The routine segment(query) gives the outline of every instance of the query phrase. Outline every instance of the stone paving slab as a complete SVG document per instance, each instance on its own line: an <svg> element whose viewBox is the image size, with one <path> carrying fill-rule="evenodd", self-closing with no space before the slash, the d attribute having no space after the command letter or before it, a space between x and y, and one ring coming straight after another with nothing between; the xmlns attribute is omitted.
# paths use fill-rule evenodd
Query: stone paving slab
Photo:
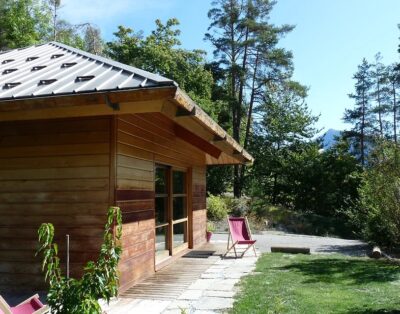
<svg viewBox="0 0 400 314"><path fill-rule="evenodd" d="M196 310L210 310L208 311L225 310L230 308L233 306L234 300L233 298L227 298L211 296L212 297L206 296L199 300L195 306Z"/></svg>
<svg viewBox="0 0 400 314"><path fill-rule="evenodd" d="M240 259L223 259L218 261L201 275L201 278L195 281L178 299L187 299L188 303L176 303L172 302L162 314L167 314L182 313L176 312L178 304L180 312L182 310L189 314L200 314L223 313L233 307L235 294L240 290L237 285L241 277L250 274L254 269L258 257L248 255Z"/></svg>
<svg viewBox="0 0 400 314"><path fill-rule="evenodd" d="M183 311L187 314L202 314L223 313L233 306L235 294L240 290L237 285L241 277L248 275L254 270L258 257L255 257L253 252L249 252L242 258L231 258L223 259L217 256L211 256L207 262L213 261L209 267L182 293L177 297L166 300L148 299L128 298L126 297L112 300L110 304L102 306L107 314L126 314L133 313L154 314L158 313L167 314L181 314Z"/></svg>

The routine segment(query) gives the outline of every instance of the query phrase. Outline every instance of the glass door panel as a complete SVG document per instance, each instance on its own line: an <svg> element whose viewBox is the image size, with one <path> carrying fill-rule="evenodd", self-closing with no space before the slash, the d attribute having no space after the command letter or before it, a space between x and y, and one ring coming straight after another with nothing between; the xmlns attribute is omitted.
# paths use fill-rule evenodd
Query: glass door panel
<svg viewBox="0 0 400 314"><path fill-rule="evenodd" d="M172 230L173 234L172 245L173 249L187 247L188 237L187 222L188 218L187 209L187 195L186 172L177 170L173 170L172 173L173 192L172 207L172 222L173 226Z"/></svg>
<svg viewBox="0 0 400 314"><path fill-rule="evenodd" d="M164 167L156 167L155 172L155 234L156 238L155 242L156 264L160 262L166 258L170 256L170 226L169 203L170 198L168 188L168 168Z"/></svg>
<svg viewBox="0 0 400 314"><path fill-rule="evenodd" d="M187 181L186 172L178 170L165 166L157 165L155 169L155 231L156 241L155 245L156 257L156 265L170 256L183 249L188 247L188 221L187 198Z"/></svg>
<svg viewBox="0 0 400 314"><path fill-rule="evenodd" d="M173 248L176 248L181 246L187 243L187 221L184 222L173 224L173 232L174 236L173 241Z"/></svg>
<svg viewBox="0 0 400 314"><path fill-rule="evenodd" d="M169 237L168 226L164 226L160 227L156 227L156 263L161 261L168 257L169 255L169 250L168 241Z"/></svg>
<svg viewBox="0 0 400 314"><path fill-rule="evenodd" d="M177 197L174 196L173 199L173 219L174 221L183 219L187 218L187 214L186 197L181 196Z"/></svg>

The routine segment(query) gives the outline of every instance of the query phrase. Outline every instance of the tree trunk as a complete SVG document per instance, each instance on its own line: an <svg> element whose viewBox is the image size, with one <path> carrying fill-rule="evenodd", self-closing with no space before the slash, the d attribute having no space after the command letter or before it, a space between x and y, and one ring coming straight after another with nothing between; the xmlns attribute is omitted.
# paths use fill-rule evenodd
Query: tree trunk
<svg viewBox="0 0 400 314"><path fill-rule="evenodd" d="M256 75L258 68L259 52L258 54L258 50L256 54L255 65L252 80L252 86L250 99L248 112L247 117L246 125L246 129L244 141L244 149L247 149L250 133L250 129L252 121L252 114L255 98L255 89Z"/></svg>
<svg viewBox="0 0 400 314"><path fill-rule="evenodd" d="M231 69L230 73L231 77L231 90L230 97L231 95L232 117L232 133L234 139L240 144L240 122L238 123L239 112L240 110L240 104L238 102L236 90L236 58L235 33L235 29L234 24L232 19L231 21L230 27L231 51ZM239 165L234 165L234 180L233 184L234 196L235 198L241 197L241 188L240 169Z"/></svg>
<svg viewBox="0 0 400 314"><path fill-rule="evenodd" d="M380 130L380 135L383 139L383 130L382 113L381 98L380 96L381 92L380 88L379 77L377 79L377 93L378 111L378 118Z"/></svg>
<svg viewBox="0 0 400 314"><path fill-rule="evenodd" d="M393 127L394 137L394 141L397 145L397 110L396 97L396 93L395 82L392 83L393 102Z"/></svg>
<svg viewBox="0 0 400 314"><path fill-rule="evenodd" d="M233 190L235 199L236 198L240 198L242 195L242 185L240 173L240 168L242 168L238 165L235 165L234 168L234 185Z"/></svg>
<svg viewBox="0 0 400 314"><path fill-rule="evenodd" d="M249 108L247 113L246 126L244 141L243 147L247 150L248 146L250 135L250 131L252 120L252 114L254 105L255 97L255 92L256 72L257 72L259 55L257 50L257 52L255 62L255 66L252 79L252 86L249 105ZM245 166L243 165L239 168L241 168L240 175L240 185L243 186L243 182L244 176Z"/></svg>
<svg viewBox="0 0 400 314"><path fill-rule="evenodd" d="M360 141L361 159L361 163L364 168L365 164L365 153L364 148L365 126L365 105L366 107L365 101L365 97L364 93L365 93L363 90L362 107L362 117L360 135Z"/></svg>

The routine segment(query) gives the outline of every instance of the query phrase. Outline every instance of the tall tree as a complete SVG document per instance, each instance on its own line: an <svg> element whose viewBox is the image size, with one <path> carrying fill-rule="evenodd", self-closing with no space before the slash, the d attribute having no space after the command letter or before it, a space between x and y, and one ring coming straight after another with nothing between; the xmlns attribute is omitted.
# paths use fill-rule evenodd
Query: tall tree
<svg viewBox="0 0 400 314"><path fill-rule="evenodd" d="M398 64L393 64L389 66L389 76L388 74L389 84L390 100L392 116L393 138L394 142L396 143L398 142L397 133L397 126L399 118L398 117L399 100L400 77L400 65Z"/></svg>
<svg viewBox="0 0 400 314"><path fill-rule="evenodd" d="M375 54L375 61L371 68L371 78L373 82L372 98L375 100L376 106L372 110L377 114L378 130L378 135L382 138L386 135L388 131L388 127L385 118L391 108L390 103L390 95L389 76L388 69L382 62L382 57L380 53Z"/></svg>
<svg viewBox="0 0 400 314"><path fill-rule="evenodd" d="M318 118L312 115L305 102L307 94L307 88L296 82L292 81L287 81L274 91L266 93L263 104L258 107L256 113L260 116L256 124L255 133L251 142L250 151L256 159L249 175L250 183L254 189L259 189L259 193L264 197L268 197L272 203L276 204L284 202L283 199L290 199L292 194L285 188L293 184L287 180L288 177L293 170L292 166L294 161L301 155L310 148L308 141L315 135L316 131L314 125Z"/></svg>
<svg viewBox="0 0 400 314"><path fill-rule="evenodd" d="M291 31L294 27L287 25L279 27L269 23L269 17L276 1L264 0L215 0L208 15L211 20L209 31L205 36L215 48L214 55L225 72L225 79L223 84L227 91L229 104L231 109L232 133L234 139L243 144L247 148L252 128L254 107L259 102L268 86L276 83L284 76L290 76L286 72L291 73L292 67L291 61L292 57L291 53L276 47L281 37ZM234 194L237 198L242 192L244 169L239 166L235 166L234 173Z"/></svg>
<svg viewBox="0 0 400 314"><path fill-rule="evenodd" d="M365 166L366 156L366 144L372 140L372 132L374 123L373 120L373 115L371 109L371 90L373 83L371 76L371 63L370 65L364 57L362 63L358 66L358 70L352 78L356 80L355 87L355 94L349 94L349 97L355 101L354 109L346 109L343 120L348 123L353 124L352 130L346 132L346 136L352 138L355 145L356 151L359 155L362 166Z"/></svg>
<svg viewBox="0 0 400 314"><path fill-rule="evenodd" d="M101 55L103 52L104 47L104 43L101 36L101 32L99 28L89 23L85 25L84 38L83 36L84 42L84 49L89 52L97 55Z"/></svg>
<svg viewBox="0 0 400 314"><path fill-rule="evenodd" d="M50 11L51 9L52 17L53 36L53 40L56 41L57 41L57 35L58 17L58 12L61 6L61 0L48 0Z"/></svg>

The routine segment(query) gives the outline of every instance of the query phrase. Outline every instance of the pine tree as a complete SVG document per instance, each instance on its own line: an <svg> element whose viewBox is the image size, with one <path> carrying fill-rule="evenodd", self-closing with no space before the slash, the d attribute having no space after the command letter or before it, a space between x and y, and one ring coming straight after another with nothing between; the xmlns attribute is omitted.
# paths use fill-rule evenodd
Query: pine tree
<svg viewBox="0 0 400 314"><path fill-rule="evenodd" d="M279 83L282 77L290 77L292 69L292 53L276 47L280 38L292 30L293 26L285 25L278 27L269 23L269 17L276 1L264 0L218 0L213 2L213 6L208 15L211 20L209 31L205 36L215 48L214 55L225 72L225 78L223 85L227 91L231 112L232 130L233 138L247 148L251 134L253 119L252 119L254 107L259 104L263 94L268 87ZM244 172L244 168L236 165L234 169L234 197L239 197L242 192Z"/></svg>
<svg viewBox="0 0 400 314"><path fill-rule="evenodd" d="M390 101L392 116L393 139L396 144L398 142L397 133L397 124L399 119L398 116L399 99L400 77L400 65L398 64L393 64L389 66L389 72L388 77L389 83Z"/></svg>
<svg viewBox="0 0 400 314"><path fill-rule="evenodd" d="M380 53L375 54L375 63L371 67L371 78L373 81L373 86L372 97L375 101L376 105L372 110L377 114L378 132L379 136L382 138L387 134L388 130L387 122L385 119L387 115L391 109L390 98L390 93L389 76L388 69L382 62L382 57Z"/></svg>
<svg viewBox="0 0 400 314"><path fill-rule="evenodd" d="M371 107L371 102L372 96L371 92L373 84L374 84L371 75L371 63L370 65L364 57L361 65L358 66L358 70L352 78L356 80L355 87L355 94L349 94L349 97L355 101L354 109L346 109L345 114L343 119L345 122L353 124L352 130L346 132L346 136L352 138L356 151L359 156L362 166L365 166L366 156L366 145L372 138L372 132L374 123L373 114Z"/></svg>

